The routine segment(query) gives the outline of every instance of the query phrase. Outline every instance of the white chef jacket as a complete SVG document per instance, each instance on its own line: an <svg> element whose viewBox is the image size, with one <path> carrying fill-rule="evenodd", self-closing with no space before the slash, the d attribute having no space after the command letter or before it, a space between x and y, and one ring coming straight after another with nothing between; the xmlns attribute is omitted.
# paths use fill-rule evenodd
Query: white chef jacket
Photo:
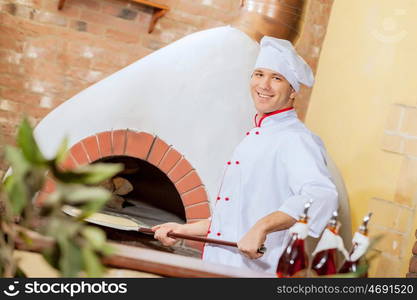
<svg viewBox="0 0 417 300"><path fill-rule="evenodd" d="M309 236L318 237L324 228L338 204L338 196L336 188L332 181L326 165L324 144L298 119L294 109L290 108L271 113L259 120L255 117L256 127L247 132L245 137L236 148L230 160L225 165L225 173L217 197L209 230L207 237L231 241L239 241L257 221L275 211L281 211L297 219L302 215L304 204L312 198L313 203L309 211ZM279 259L289 240L288 229L268 234L265 242L266 252L261 258L253 260L247 258L235 248L206 243L204 248L202 257L205 261L275 273Z"/></svg>

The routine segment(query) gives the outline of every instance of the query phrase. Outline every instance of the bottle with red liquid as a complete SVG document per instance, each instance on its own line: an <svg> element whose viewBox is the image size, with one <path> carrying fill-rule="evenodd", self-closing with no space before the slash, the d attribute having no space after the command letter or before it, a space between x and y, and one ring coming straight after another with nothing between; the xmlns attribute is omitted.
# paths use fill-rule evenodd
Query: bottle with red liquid
<svg viewBox="0 0 417 300"><path fill-rule="evenodd" d="M368 228L368 223L373 213L368 213L363 219L362 223L357 231L354 235L352 242L353 246L348 258L343 264L340 269L338 273L349 273L358 271L358 268L361 263L366 263L364 260L364 255L367 250L369 245ZM367 271L359 277L365 278L368 277Z"/></svg>
<svg viewBox="0 0 417 300"><path fill-rule="evenodd" d="M305 240L308 235L308 218L307 214L312 202L311 200L305 204L303 213L300 218L289 230L290 235L291 239L288 244L280 258L278 264L276 273L279 278L288 277L297 276L297 273L308 268L308 257L305 250Z"/></svg>
<svg viewBox="0 0 417 300"><path fill-rule="evenodd" d="M316 248L313 253L312 269L320 276L331 275L336 274L337 270L336 265L336 255L338 250L342 252L347 258L348 254L343 245L343 241L338 234L337 212L334 212L332 217L323 233L323 234Z"/></svg>

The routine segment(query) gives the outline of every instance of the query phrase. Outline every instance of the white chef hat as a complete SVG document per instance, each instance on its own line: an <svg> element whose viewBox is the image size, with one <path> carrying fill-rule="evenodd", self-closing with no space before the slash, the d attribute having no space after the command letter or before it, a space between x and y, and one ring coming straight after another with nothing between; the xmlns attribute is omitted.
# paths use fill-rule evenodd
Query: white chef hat
<svg viewBox="0 0 417 300"><path fill-rule="evenodd" d="M264 36L260 43L260 51L256 61L255 68L267 68L282 74L288 81L294 89L298 92L301 84L311 87L314 82L314 78L312 70L302 57L298 55L291 42L285 40L267 36Z"/></svg>

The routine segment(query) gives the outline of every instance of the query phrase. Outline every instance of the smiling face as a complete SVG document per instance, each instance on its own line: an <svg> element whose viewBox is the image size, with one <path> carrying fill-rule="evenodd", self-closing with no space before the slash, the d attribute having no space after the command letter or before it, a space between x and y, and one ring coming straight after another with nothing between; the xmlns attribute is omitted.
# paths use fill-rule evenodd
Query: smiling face
<svg viewBox="0 0 417 300"><path fill-rule="evenodd" d="M261 116L274 111L287 108L292 107L296 93L288 81L280 74L269 69L261 68L256 68L252 75L250 85L251 95L256 109Z"/></svg>

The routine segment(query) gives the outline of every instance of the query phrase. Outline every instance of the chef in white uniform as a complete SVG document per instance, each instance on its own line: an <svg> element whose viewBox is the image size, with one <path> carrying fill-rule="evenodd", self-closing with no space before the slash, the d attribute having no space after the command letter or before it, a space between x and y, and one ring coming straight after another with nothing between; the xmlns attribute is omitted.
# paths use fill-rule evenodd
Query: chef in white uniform
<svg viewBox="0 0 417 300"><path fill-rule="evenodd" d="M324 145L298 118L292 104L301 84L312 86L314 79L311 69L297 53L290 42L272 37L264 37L261 41L260 50L251 79L250 88L251 94L257 113L254 119L254 125L234 151L230 161L226 162L224 176L218 193L212 218L191 224L165 223L154 227L155 237L166 245L173 245L177 240L167 237L167 233L171 231L184 234L199 235L230 241L238 241L238 248L208 244L204 246L203 259L210 262L275 273L279 258L289 240L288 230L302 214L304 205L309 200L313 201L309 214L309 234L313 237L319 236L338 205L336 188L333 183L326 165ZM263 245L268 249L264 254L257 250Z"/></svg>

